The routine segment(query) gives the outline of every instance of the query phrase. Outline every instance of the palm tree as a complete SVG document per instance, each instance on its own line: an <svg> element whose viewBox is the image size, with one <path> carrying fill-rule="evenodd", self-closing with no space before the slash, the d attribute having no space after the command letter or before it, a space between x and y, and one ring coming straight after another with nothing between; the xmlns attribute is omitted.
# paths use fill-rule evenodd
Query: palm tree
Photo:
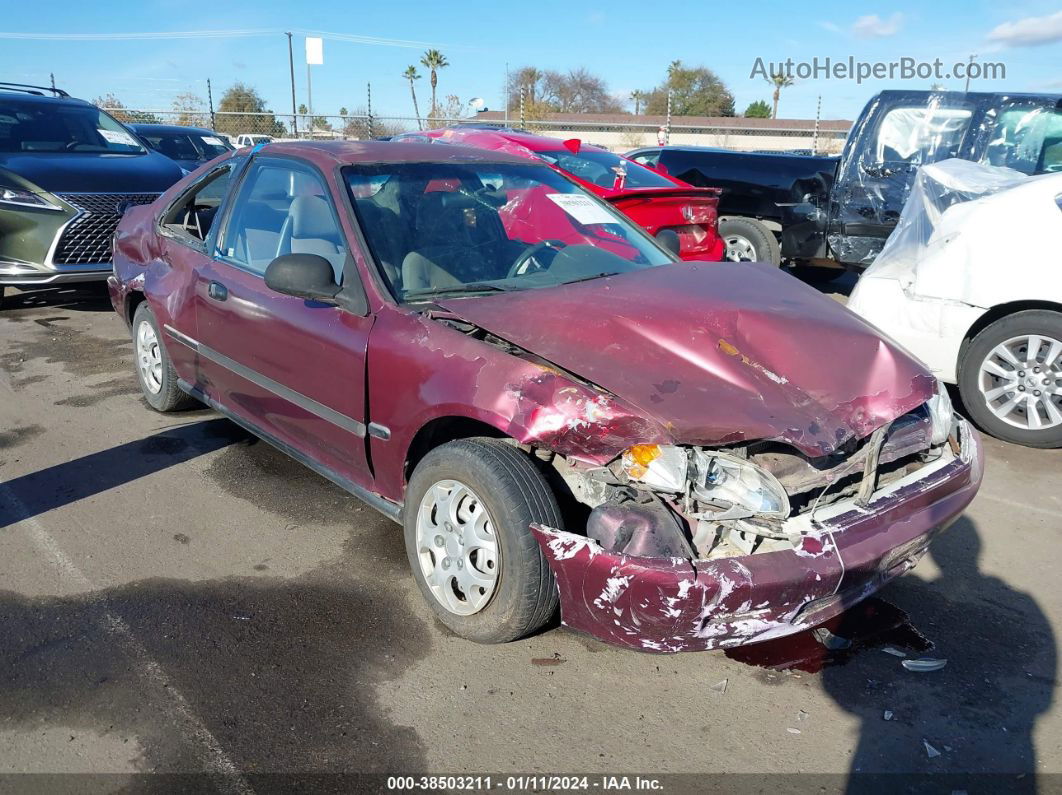
<svg viewBox="0 0 1062 795"><path fill-rule="evenodd" d="M630 93L630 98L635 104L635 115L640 115L641 101L647 98L647 93L641 90L635 90Z"/></svg>
<svg viewBox="0 0 1062 795"><path fill-rule="evenodd" d="M789 87L793 85L794 81L791 76L781 72L775 74L773 71L765 80L774 87L773 94L773 100L772 119L776 119L781 90Z"/></svg>
<svg viewBox="0 0 1062 795"><path fill-rule="evenodd" d="M437 86L437 70L444 68L449 65L445 56L439 51L435 49L429 49L423 55L420 62L422 65L430 70L430 82L432 91L431 108L431 116L437 116L436 90Z"/></svg>
<svg viewBox="0 0 1062 795"><path fill-rule="evenodd" d="M415 65L409 65L402 76L409 81L413 104L418 125L418 129L422 129L422 127L417 100L415 92L414 81L422 77L417 71Z"/></svg>

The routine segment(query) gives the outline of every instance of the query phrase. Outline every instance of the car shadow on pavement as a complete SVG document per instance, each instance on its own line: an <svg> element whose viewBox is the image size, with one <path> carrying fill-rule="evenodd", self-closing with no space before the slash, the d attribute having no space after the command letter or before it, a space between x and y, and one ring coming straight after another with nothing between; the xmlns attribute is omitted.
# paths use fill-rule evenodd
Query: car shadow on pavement
<svg viewBox="0 0 1062 795"><path fill-rule="evenodd" d="M3 299L3 307L0 311L0 318L6 313L17 314L17 310L50 307L89 312L113 312L106 285L102 282L35 288L15 292L12 288L8 288Z"/></svg>
<svg viewBox="0 0 1062 795"><path fill-rule="evenodd" d="M928 581L913 575L900 579L884 592L884 597L912 615L921 633L935 645L931 650L906 649L909 658L947 659L946 667L932 672L911 672L902 667L901 659L878 648L857 656L858 663L822 668L823 688L842 708L862 721L850 768L848 790L853 792L1037 790L1037 759L1033 733L1036 720L1052 703L1057 664L1055 640L1048 619L1031 596L999 578L979 571L980 537L974 523L965 516L934 540L929 551L941 574Z"/></svg>
<svg viewBox="0 0 1062 795"><path fill-rule="evenodd" d="M0 483L0 528L80 500L247 439L249 435L227 419L211 418L167 429L153 435L70 460L24 475ZM21 438L12 436L11 444L17 444Z"/></svg>
<svg viewBox="0 0 1062 795"><path fill-rule="evenodd" d="M128 745L127 764L136 771L158 773L200 773L223 755L257 791L294 791L300 777L278 780L274 775L401 772L424 771L425 750L415 729L394 724L377 700L375 686L398 677L430 651L430 637L423 622L411 614L396 585L354 579L348 561L337 562L297 579L262 577L205 581L148 580L73 597L28 597L0 590L0 722L9 743L12 736L36 737L44 726L60 726L58 745L100 735ZM47 769L48 753L62 755L64 749L32 744L34 766ZM214 790L205 778L187 782L184 791ZM154 792L160 781L140 780L145 790ZM341 790L357 791L356 782L349 782ZM10 758L4 772L18 769Z"/></svg>

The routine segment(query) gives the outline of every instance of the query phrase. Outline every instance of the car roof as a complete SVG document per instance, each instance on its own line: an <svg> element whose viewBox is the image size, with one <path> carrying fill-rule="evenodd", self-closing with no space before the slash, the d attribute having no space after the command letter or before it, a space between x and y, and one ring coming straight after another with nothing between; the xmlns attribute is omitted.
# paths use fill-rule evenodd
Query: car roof
<svg viewBox="0 0 1062 795"><path fill-rule="evenodd" d="M172 125L148 123L128 123L127 126L138 132L146 133L151 132L169 132L174 133L189 132L212 136L221 135L213 131L208 128L204 128L181 125Z"/></svg>
<svg viewBox="0 0 1062 795"><path fill-rule="evenodd" d="M323 142L301 141L267 143L258 151L263 154L297 157L311 161L322 167L351 164L400 163L507 163L527 165L527 159L500 152L459 145L441 146L434 144L400 141L332 141Z"/></svg>
<svg viewBox="0 0 1062 795"><path fill-rule="evenodd" d="M0 98L7 100L14 100L31 104L48 105L76 106L81 107L92 106L92 103L77 98L66 96L55 96L42 93L31 93L27 91L5 88L0 85Z"/></svg>

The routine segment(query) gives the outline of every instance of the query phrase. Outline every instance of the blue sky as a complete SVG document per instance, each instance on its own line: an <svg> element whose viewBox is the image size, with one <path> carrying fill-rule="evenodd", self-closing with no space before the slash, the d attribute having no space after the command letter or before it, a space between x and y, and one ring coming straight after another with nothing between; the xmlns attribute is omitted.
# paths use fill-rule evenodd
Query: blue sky
<svg viewBox="0 0 1062 795"><path fill-rule="evenodd" d="M452 66L440 72L439 96L483 97L491 108L502 108L505 64L563 70L583 66L604 78L612 92L626 97L633 88L649 88L660 81L673 58L714 69L734 92L739 113L754 99L770 99L767 84L749 75L756 58L772 61L824 58L890 61L904 56L922 60L964 61L969 54L1006 64L1007 79L972 84L986 90L1062 92L1062 1L1020 0L1004 3L981 0L945 0L932 4L899 2L862 4L821 0L811 5L778 2L651 4L618 0L599 5L548 0L521 4L481 0L453 2L285 2L229 0L192 5L185 0L146 0L136 3L91 3L51 0L44 15L41 4L4 0L0 33L109 34L179 31L276 30L265 35L167 40L47 40L0 38L0 80L47 82L49 71L71 93L88 99L111 91L129 106L166 110L177 93L189 90L206 97L205 78L212 78L215 96L237 79L255 86L277 113L291 110L286 30L315 31L416 42L411 47L325 39L324 65L313 67L314 107L319 114L365 105L366 83L372 83L374 112L380 115L412 115L408 86L400 74L429 44L444 51ZM804 80L783 93L779 116L813 118L818 95L822 95L823 118L853 118L873 92L888 87L928 88L931 82ZM295 35L296 87L299 103L307 100L302 35ZM422 110L427 107L427 75L417 83ZM962 80L944 80L947 88L962 89Z"/></svg>

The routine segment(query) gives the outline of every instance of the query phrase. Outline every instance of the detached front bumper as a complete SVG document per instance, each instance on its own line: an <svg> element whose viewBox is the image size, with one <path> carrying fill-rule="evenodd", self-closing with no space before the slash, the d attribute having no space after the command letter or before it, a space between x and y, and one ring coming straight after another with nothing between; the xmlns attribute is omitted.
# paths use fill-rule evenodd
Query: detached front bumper
<svg viewBox="0 0 1062 795"><path fill-rule="evenodd" d="M818 511L795 549L711 560L637 557L607 551L589 538L533 524L532 529L556 577L560 594L562 623L615 645L655 652L673 652L732 647L782 637L820 624L880 589L888 581L910 570L924 554L932 537L956 519L974 498L983 476L983 453L979 436L967 422L958 421L959 454L930 464L874 493L866 509L846 500Z"/></svg>

